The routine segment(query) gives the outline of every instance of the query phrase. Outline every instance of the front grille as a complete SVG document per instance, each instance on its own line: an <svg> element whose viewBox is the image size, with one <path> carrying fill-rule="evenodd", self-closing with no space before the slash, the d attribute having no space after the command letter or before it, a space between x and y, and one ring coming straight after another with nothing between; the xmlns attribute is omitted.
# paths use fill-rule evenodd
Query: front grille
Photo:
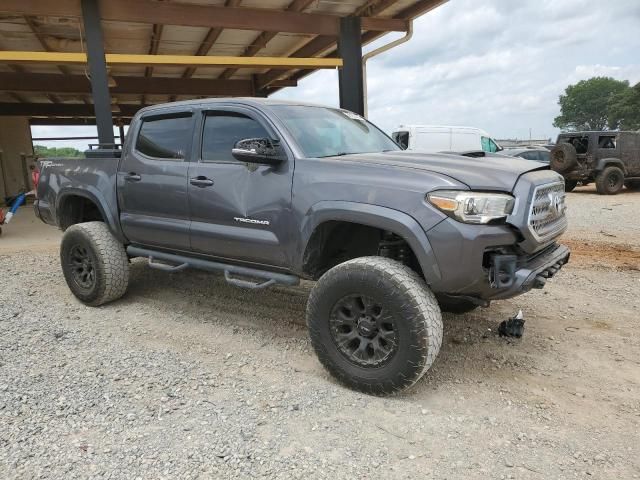
<svg viewBox="0 0 640 480"><path fill-rule="evenodd" d="M535 188L533 195L533 199L528 219L528 226L533 236L538 242L542 242L553 237L565 229L567 225L567 220L565 214L566 207L565 198L566 196L563 182L557 182L541 185Z"/></svg>

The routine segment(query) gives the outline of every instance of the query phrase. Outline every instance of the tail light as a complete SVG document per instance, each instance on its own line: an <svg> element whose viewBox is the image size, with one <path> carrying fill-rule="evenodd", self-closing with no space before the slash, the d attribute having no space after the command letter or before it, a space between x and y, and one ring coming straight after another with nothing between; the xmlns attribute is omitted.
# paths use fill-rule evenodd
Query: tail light
<svg viewBox="0 0 640 480"><path fill-rule="evenodd" d="M31 174L32 184L33 182L34 193L37 199L37 193L38 185L40 177L40 170L36 167L35 166L32 170Z"/></svg>

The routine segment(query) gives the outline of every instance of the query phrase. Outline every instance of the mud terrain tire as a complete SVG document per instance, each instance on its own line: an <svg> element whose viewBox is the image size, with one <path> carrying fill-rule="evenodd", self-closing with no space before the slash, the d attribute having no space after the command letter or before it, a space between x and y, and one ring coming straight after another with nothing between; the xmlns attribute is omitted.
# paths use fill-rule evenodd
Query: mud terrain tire
<svg viewBox="0 0 640 480"><path fill-rule="evenodd" d="M311 341L320 361L335 378L351 388L374 395L386 395L409 388L417 382L433 363L441 346L443 329L441 313L436 298L421 278L408 267L396 261L381 257L361 257L335 266L322 276L311 291L307 307L307 320Z"/></svg>
<svg viewBox="0 0 640 480"><path fill-rule="evenodd" d="M624 173L618 166L610 166L605 168L597 175L595 183L597 192L602 195L613 195L617 194L622 190L624 183Z"/></svg>
<svg viewBox="0 0 640 480"><path fill-rule="evenodd" d="M129 262L124 247L111 233L105 223L96 221L77 224L73 225L66 230L62 238L60 254L62 268L65 279L73 294L84 303L91 306L98 306L117 299L123 295L127 289L129 277Z"/></svg>
<svg viewBox="0 0 640 480"><path fill-rule="evenodd" d="M577 153L575 147L568 143L560 143L551 150L550 159L550 163L551 169L559 173L565 173L574 169L577 165Z"/></svg>

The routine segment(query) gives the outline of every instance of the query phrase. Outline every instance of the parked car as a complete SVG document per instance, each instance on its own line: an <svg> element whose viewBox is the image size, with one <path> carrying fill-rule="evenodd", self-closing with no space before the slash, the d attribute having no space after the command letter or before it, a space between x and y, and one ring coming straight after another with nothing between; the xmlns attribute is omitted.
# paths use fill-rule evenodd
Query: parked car
<svg viewBox="0 0 640 480"><path fill-rule="evenodd" d="M122 151L113 151L113 158L92 158L106 153L88 151L86 159L50 159L42 162L35 211L43 221L62 228L61 267L69 288L79 300L94 307L120 298L128 287L130 258L145 257L150 267L170 272L191 268L222 272L230 284L251 289L297 284L301 278L315 281L307 306L307 320L312 344L322 364L344 384L367 393L388 394L412 386L433 364L441 345L443 332L441 310L463 312L543 286L569 259L569 249L557 242L566 227L563 177L550 170L520 159L487 158L479 169L477 160L460 156L418 154L401 150L387 135L363 118L345 110L264 99L211 99L175 103L144 108L134 116Z"/></svg>
<svg viewBox="0 0 640 480"><path fill-rule="evenodd" d="M392 134L393 140L404 149L422 152L465 151L481 150L487 152L497 152L502 150L498 143L483 130L473 127L418 125L401 125Z"/></svg>
<svg viewBox="0 0 640 480"><path fill-rule="evenodd" d="M548 164L550 163L550 152L547 148L543 147L526 147L520 148L517 147L513 148L508 148L504 149L501 153L505 155L516 157L524 158L524 159L536 161Z"/></svg>
<svg viewBox="0 0 640 480"><path fill-rule="evenodd" d="M640 189L640 132L585 131L579 132L563 133L559 135L555 146L551 152L551 168L564 176L567 191L573 190L579 182L585 185L595 181L597 193L610 195L619 193L625 185L630 189Z"/></svg>

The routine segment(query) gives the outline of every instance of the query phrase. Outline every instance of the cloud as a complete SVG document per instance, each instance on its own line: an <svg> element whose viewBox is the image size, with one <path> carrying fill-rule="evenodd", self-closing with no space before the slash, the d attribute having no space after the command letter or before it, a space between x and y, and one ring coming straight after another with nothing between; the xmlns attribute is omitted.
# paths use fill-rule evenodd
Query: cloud
<svg viewBox="0 0 640 480"><path fill-rule="evenodd" d="M400 123L452 124L478 126L498 137L528 137L530 128L535 137L555 137L558 131L552 127L553 118L558 114L558 97L568 85L593 76L610 76L635 83L640 81L640 60L636 53L640 50L640 3L636 0L618 0L611 2L598 2L594 0L525 0L516 2L512 0L454 0L416 20L413 38L408 42L370 60L368 67L369 118L389 132ZM338 103L337 74L324 71L312 75L301 81L298 87L286 89L273 96L280 98L292 98L334 105ZM366 50L390 41L395 35L377 41Z"/></svg>

